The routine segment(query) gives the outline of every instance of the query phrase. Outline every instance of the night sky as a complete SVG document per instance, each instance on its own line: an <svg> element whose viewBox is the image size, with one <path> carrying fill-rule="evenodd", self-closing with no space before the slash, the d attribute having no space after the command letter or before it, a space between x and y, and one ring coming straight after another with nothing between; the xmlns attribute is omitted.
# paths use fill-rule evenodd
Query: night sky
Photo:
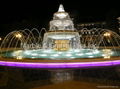
<svg viewBox="0 0 120 89"><path fill-rule="evenodd" d="M35 0L32 2L29 0L28 2L23 1L19 1L17 0L13 2L11 0L8 2L9 1L5 1L1 3L0 4L0 36L1 36L5 35L14 30L19 30L27 28L29 29L36 28L40 29L44 27L48 29L49 25L49 22L52 18L54 12L57 12L59 5L59 4L63 4L66 11L67 12L69 13L72 18L74 18L74 23L76 24L84 22L89 22L106 21L112 21L110 20L117 18L119 15L120 17L120 12L119 5L116 4L117 2L114 3L114 1L112 2L98 1L98 0L91 2L93 1L88 0L84 1L78 0L79 1L71 0L39 0L39 2L35 1ZM111 3L113 4L110 4Z"/></svg>

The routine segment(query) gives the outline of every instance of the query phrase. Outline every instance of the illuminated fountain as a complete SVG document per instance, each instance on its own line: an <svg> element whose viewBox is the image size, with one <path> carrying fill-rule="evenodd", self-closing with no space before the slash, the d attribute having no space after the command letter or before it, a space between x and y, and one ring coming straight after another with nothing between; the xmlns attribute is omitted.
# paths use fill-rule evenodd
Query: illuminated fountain
<svg viewBox="0 0 120 89"><path fill-rule="evenodd" d="M97 28L89 29L84 28L80 30L75 30L73 22L68 13L64 11L63 5L60 5L58 12L54 13L53 18L50 22L50 27L48 32L45 28L44 28L39 31L39 30L35 28L31 30L27 29L18 31L14 31L10 33L6 36L1 44L1 57L5 57L9 58L19 59L23 60L27 58L32 60L37 58L38 59L40 60L42 58L45 60L65 60L78 59L83 60L79 58L85 58L91 60L88 58L107 58L119 56L119 53L117 53L120 46L120 36L116 33L110 30Z"/></svg>
<svg viewBox="0 0 120 89"><path fill-rule="evenodd" d="M98 28L88 29L84 28L79 30L75 30L73 22L69 15L64 9L62 5L59 6L58 12L54 13L53 19L50 22L50 26L49 31L43 28L40 31L35 28L31 30L27 29L18 31L14 31L10 33L6 36L2 42L0 47L1 49L1 55L0 53L1 58L0 65L3 66L10 66L28 68L41 68L54 69L59 68L57 69L66 68L88 68L106 66L115 66L120 64L119 55L120 57L120 36L116 33L107 29L102 29ZM66 73L66 70L65 72L61 70L55 73L56 76L59 75ZM71 75L68 70L68 75Z"/></svg>

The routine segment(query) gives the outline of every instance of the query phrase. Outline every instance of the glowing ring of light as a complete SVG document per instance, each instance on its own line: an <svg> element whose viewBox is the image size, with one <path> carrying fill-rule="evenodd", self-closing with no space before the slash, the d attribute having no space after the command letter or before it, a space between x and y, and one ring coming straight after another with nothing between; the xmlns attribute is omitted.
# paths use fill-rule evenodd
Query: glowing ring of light
<svg viewBox="0 0 120 89"><path fill-rule="evenodd" d="M52 63L46 62L48 63L34 62L14 62L4 61L0 61L0 65L3 66L19 67L24 68L48 68L46 69L53 68L91 68L96 67L109 66L113 66L120 65L120 60L115 60L113 61L104 61L100 62L102 61L98 62L68 62L56 63Z"/></svg>

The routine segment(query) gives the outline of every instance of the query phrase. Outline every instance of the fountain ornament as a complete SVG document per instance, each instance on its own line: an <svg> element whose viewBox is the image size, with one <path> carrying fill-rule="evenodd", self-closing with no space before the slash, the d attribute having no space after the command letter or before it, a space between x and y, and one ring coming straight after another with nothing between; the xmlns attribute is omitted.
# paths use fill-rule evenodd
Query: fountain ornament
<svg viewBox="0 0 120 89"><path fill-rule="evenodd" d="M99 28L87 29L85 28L78 30L75 29L73 22L68 13L64 11L63 5L60 5L58 11L59 12L54 13L53 18L50 22L49 25L49 31L47 31L44 27L40 30L34 28L31 30L28 29L10 32L4 39L1 44L0 49L1 49L0 54L0 65L3 66L23 67L24 68L84 68L88 68L104 66L115 66L120 64L119 55L120 57L120 49L119 51L120 45L120 36L116 33L110 30L106 29Z"/></svg>

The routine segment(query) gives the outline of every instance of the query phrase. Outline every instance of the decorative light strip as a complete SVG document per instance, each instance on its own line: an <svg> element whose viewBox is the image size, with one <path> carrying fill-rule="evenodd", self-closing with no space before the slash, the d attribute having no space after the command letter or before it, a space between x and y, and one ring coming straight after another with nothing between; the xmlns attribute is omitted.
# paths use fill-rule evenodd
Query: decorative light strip
<svg viewBox="0 0 120 89"><path fill-rule="evenodd" d="M4 61L0 61L0 65L3 66L19 67L24 68L89 68L94 67L107 66L111 66L120 65L120 60L117 60L113 61L109 61L95 62L74 62L70 63L72 62L64 63L42 63L28 62L12 62Z"/></svg>

